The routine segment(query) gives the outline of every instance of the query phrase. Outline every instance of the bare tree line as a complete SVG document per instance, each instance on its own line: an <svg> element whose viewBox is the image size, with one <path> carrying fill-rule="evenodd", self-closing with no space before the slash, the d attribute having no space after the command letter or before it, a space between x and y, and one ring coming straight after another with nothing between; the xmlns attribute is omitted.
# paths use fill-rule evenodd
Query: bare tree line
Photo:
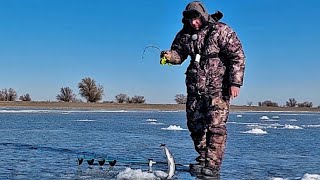
<svg viewBox="0 0 320 180"><path fill-rule="evenodd" d="M88 102L92 102L92 103L101 101L104 94L104 89L102 85L98 84L97 84L95 80L88 77L87 77L83 79L78 83L79 95L84 98ZM58 101L69 102L81 102L81 99L77 99L75 94L73 92L69 87L62 87L60 90L60 94L57 95L56 98ZM115 101L117 103L145 103L146 100L145 100L144 96L135 96L131 98L127 95L122 93L115 96ZM113 103L114 101L104 101L108 103Z"/></svg>
<svg viewBox="0 0 320 180"><path fill-rule="evenodd" d="M8 88L10 89L5 88L5 89L0 90L0 101L16 101L17 97L18 97L17 92L12 88ZM31 98L29 94L26 94L21 96L20 95L19 100L24 101L31 101Z"/></svg>
<svg viewBox="0 0 320 180"><path fill-rule="evenodd" d="M145 100L144 96L140 96L136 95L135 96L130 98L128 95L121 93L117 95L116 94L115 99L116 103L145 103L146 100Z"/></svg>
<svg viewBox="0 0 320 180"><path fill-rule="evenodd" d="M85 77L87 78L84 78L78 83L79 95L87 101L92 103L101 101L103 97L104 93L104 89L102 85L98 84L97 84L95 80L89 77ZM82 102L82 100L77 98L77 96L70 87L66 86L61 88L59 94L56 95L56 99L59 101L64 102ZM144 96L140 96L136 95L136 96L130 98L130 97L124 94L120 94L116 96L115 95L115 102L120 103L145 103L146 99L145 100ZM7 89L7 88L0 90L0 101L16 101L18 96L16 91L12 88ZM29 93L19 96L19 100L24 101L31 101L31 97ZM111 102L113 103L114 101L110 101L109 103Z"/></svg>
<svg viewBox="0 0 320 180"><path fill-rule="evenodd" d="M89 77L84 78L78 83L79 95L83 98L88 102L92 102L92 103L101 101L103 97L104 93L104 89L102 85L97 84L95 80ZM104 101L104 103L145 103L146 101L145 96L136 95L130 98L127 94L121 93L116 95L114 101ZM77 96L70 87L61 87L59 94L56 95L56 100L64 102L83 102L82 100L77 98ZM18 96L16 91L12 88L4 89L0 90L0 101L16 101ZM313 108L313 103L308 101L300 102L300 103L294 98L289 98L284 107L308 107ZM177 94L174 99L177 104L186 104L187 100L187 96L183 94ZM262 102L258 102L258 106L280 107L278 103L270 100L266 100ZM29 93L20 96L18 100L25 101L32 101L31 97ZM253 105L253 101L248 101L247 103L248 107ZM317 107L320 108L320 106Z"/></svg>
<svg viewBox="0 0 320 180"><path fill-rule="evenodd" d="M287 102L286 100L286 105L283 107L307 107L311 108L313 107L313 103L308 101L305 101L300 103L299 104L295 98L289 98ZM258 101L258 106L263 106L276 107L280 107L278 103L270 100L265 100L267 101L259 102ZM178 94L175 96L175 100L177 104L185 104L187 100L187 96L186 96L183 94ZM247 106L252 106L253 104L253 102L252 101L248 101L247 104ZM320 106L317 107L320 108Z"/></svg>
<svg viewBox="0 0 320 180"><path fill-rule="evenodd" d="M308 101L306 101L298 103L298 101L294 98L289 98L284 107L307 107L311 108L313 107L313 103ZM265 106L276 107L280 107L278 103L276 102L274 102L270 100L265 100L267 101L259 102L258 101L258 106ZM247 104L250 106L252 105ZM320 108L320 106L317 107Z"/></svg>

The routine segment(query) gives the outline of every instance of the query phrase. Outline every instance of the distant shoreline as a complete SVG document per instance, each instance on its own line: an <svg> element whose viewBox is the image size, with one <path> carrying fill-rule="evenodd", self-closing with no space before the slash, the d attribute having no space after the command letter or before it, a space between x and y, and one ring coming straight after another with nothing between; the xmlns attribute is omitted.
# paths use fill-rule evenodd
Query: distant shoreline
<svg viewBox="0 0 320 180"><path fill-rule="evenodd" d="M97 110L97 109L104 110L137 110L146 111L150 110L169 111L185 111L185 104L130 104L108 103L87 103L53 102L12 102L0 101L0 108L18 108L41 109L67 109L65 110L72 109L88 110L92 109ZM232 105L230 109L231 112L271 112L275 111L276 112L320 112L320 108L314 108L282 107L274 107L242 106L236 106Z"/></svg>

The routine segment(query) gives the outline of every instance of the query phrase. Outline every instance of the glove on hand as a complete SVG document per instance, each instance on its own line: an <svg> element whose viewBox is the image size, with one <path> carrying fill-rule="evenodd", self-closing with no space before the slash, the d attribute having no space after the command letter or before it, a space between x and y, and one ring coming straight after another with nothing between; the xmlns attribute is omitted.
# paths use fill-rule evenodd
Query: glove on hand
<svg viewBox="0 0 320 180"><path fill-rule="evenodd" d="M165 50L167 51L161 51L160 56L160 64L163 65L167 64L168 62L169 60L170 62L171 56L172 56L171 51Z"/></svg>

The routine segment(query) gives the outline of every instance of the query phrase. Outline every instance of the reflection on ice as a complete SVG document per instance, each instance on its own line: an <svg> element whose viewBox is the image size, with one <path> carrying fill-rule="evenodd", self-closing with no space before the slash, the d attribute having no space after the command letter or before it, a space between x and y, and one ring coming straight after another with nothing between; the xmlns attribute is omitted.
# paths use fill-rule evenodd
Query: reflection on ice
<svg viewBox="0 0 320 180"><path fill-rule="evenodd" d="M290 125L286 124L284 128L285 129L304 129L300 127L295 125Z"/></svg>
<svg viewBox="0 0 320 180"><path fill-rule="evenodd" d="M286 178L273 177L269 179L272 180L290 180Z"/></svg>
<svg viewBox="0 0 320 180"><path fill-rule="evenodd" d="M320 175L316 174L308 174L308 173L304 175L301 180L320 180Z"/></svg>
<svg viewBox="0 0 320 180"><path fill-rule="evenodd" d="M95 122L97 120L85 119L81 119L79 120L75 120L73 121L80 122Z"/></svg>
<svg viewBox="0 0 320 180"><path fill-rule="evenodd" d="M148 119L145 121L150 122L157 122L157 120L155 119Z"/></svg>
<svg viewBox="0 0 320 180"><path fill-rule="evenodd" d="M258 128L255 128L253 129L242 133L251 134L269 134L267 132L263 130Z"/></svg>
<svg viewBox="0 0 320 180"><path fill-rule="evenodd" d="M267 116L261 116L260 119L263 120L269 120L269 117Z"/></svg>
<svg viewBox="0 0 320 180"><path fill-rule="evenodd" d="M134 170L130 168L126 168L125 170L121 172L117 175L117 179L122 180L130 180L134 179L145 180L159 180L166 177L167 174L163 172L164 173L157 173L157 175L164 175L163 177L159 177L154 174L155 173L149 172L145 172L140 169Z"/></svg>
<svg viewBox="0 0 320 180"><path fill-rule="evenodd" d="M148 124L153 125L163 125L164 123L153 122L149 122Z"/></svg>
<svg viewBox="0 0 320 180"><path fill-rule="evenodd" d="M302 125L302 127L315 128L320 128L320 125Z"/></svg>
<svg viewBox="0 0 320 180"><path fill-rule="evenodd" d="M164 128L160 128L163 130L174 130L174 131L187 130L180 127L181 126L173 125L168 126L170 127Z"/></svg>

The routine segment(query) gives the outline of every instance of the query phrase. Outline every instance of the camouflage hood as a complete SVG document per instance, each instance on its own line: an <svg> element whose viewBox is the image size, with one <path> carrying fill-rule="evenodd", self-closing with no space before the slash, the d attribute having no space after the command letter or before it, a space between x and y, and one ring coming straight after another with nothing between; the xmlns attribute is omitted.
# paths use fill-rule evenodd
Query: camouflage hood
<svg viewBox="0 0 320 180"><path fill-rule="evenodd" d="M185 11L183 11L183 17L182 21L185 25L188 24L188 20L193 18L197 18L200 17L205 25L211 22L215 22L215 21L212 17L208 12L204 6L200 1L195 1L190 3L186 6Z"/></svg>

